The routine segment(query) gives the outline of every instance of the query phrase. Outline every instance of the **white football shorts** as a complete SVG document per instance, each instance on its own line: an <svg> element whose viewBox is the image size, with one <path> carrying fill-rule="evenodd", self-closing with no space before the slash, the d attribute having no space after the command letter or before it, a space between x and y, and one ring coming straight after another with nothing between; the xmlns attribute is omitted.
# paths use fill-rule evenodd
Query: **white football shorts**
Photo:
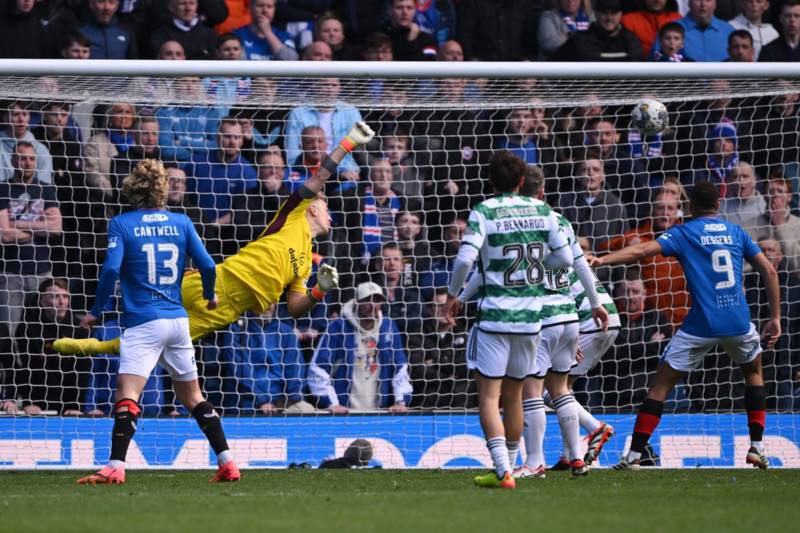
<svg viewBox="0 0 800 533"><path fill-rule="evenodd" d="M194 347L190 336L188 318L177 318L175 319L157 319L125 330L121 338L119 374L130 374L148 378L158 363L166 369L174 381L190 381L198 378Z"/></svg>
<svg viewBox="0 0 800 533"><path fill-rule="evenodd" d="M485 377L498 379L506 377L517 379L523 379L536 373L536 351L540 335L493 333L483 331L474 326L470 333L467 344L467 352L468 368L476 371Z"/></svg>
<svg viewBox="0 0 800 533"><path fill-rule="evenodd" d="M570 370L569 375L574 376L584 376L596 366L602 358L605 353L612 347L619 333L619 329L610 329L606 331L598 331L590 333L580 333L578 341L578 345L583 353L583 360Z"/></svg>
<svg viewBox="0 0 800 533"><path fill-rule="evenodd" d="M698 368L709 351L719 344L733 362L740 365L753 361L762 351L759 335L754 324L751 323L747 334L736 336L703 338L691 335L679 330L668 344L660 360L669 364L673 369L683 372L689 372Z"/></svg>
<svg viewBox="0 0 800 533"><path fill-rule="evenodd" d="M535 377L544 378L548 371L560 373L567 373L576 363L576 355L579 333L579 326L577 322L549 326L541 329L541 339L537 349L536 360L536 370Z"/></svg>

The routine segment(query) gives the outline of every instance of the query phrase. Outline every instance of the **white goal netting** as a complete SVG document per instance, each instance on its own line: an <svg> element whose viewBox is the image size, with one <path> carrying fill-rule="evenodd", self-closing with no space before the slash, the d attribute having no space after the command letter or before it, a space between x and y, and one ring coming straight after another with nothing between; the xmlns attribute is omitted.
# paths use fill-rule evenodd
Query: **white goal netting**
<svg viewBox="0 0 800 533"><path fill-rule="evenodd" d="M338 455L354 437L370 438L383 466L473 466L488 460L477 421L475 386L466 367L466 339L476 313L471 305L453 328L440 319L445 290L470 208L487 196L486 165L493 150L508 149L544 170L547 200L571 220L586 249L597 254L650 239L688 215L686 191L699 179L720 184L723 216L744 226L780 272L784 333L776 348L763 354L769 411L767 436L781 464L800 466L794 413L800 408L797 320L800 315L800 168L800 81L772 79L624 79L610 80L407 78L14 77L0 78L0 223L3 271L0 283L0 468L84 467L106 461L117 356L82 357L57 356L50 345L58 337L88 335L76 326L93 301L99 267L104 259L108 219L126 210L120 182L142 158L161 159L170 171L169 208L189 215L218 263L258 236L283 199L310 175L356 120L365 120L377 133L373 142L346 159L326 189L333 220L331 234L316 241L313 264L333 263L341 274L341 287L305 319L291 320L283 304L264 315L247 314L229 328L197 342L197 361L205 394L226 414L223 420L234 450L245 466L283 466ZM617 434L600 461L607 464L621 452L662 350L684 318L690 301L678 262L658 256L635 267L606 269L596 272L620 311L622 326L615 345L575 388L577 398L594 414L617 425ZM713 353L668 399L662 439L653 438L665 466L742 464L747 439L741 374L722 353ZM158 369L141 399L145 414L130 453L137 466L200 467L210 465L208 445L172 394L168 376ZM669 107L670 128L646 140L630 127L630 109L641 98L657 98ZM383 291L382 327L367 331L359 326L355 287L371 280ZM768 317L765 289L755 273L746 273L745 290L755 324ZM90 335L106 340L120 335L117 300ZM555 419L545 441L549 461L561 450ZM329 407L337 403L350 412L331 417ZM409 414L386 414L402 402Z"/></svg>

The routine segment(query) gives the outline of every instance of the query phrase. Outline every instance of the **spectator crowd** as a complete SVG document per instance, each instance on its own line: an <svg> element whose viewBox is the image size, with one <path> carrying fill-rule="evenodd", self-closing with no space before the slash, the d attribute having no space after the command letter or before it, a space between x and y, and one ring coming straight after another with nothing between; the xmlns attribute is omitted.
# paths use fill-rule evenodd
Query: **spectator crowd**
<svg viewBox="0 0 800 533"><path fill-rule="evenodd" d="M492 150L505 149L545 171L547 200L572 221L586 253L601 254L655 238L687 214L687 192L698 180L711 180L721 190L721 216L744 226L780 273L786 335L764 358L772 409L800 409L800 360L797 356L800 309L800 96L787 81L777 96L736 97L725 80L710 82L718 97L669 103L671 128L647 139L629 127L629 106L592 101L573 108L546 106L533 95L543 80L515 80L516 105L482 110L481 97L494 91L492 80L369 81L363 99L348 102L348 79L314 79L299 107L270 106L290 81L265 78L134 78L141 105L123 101L94 104L64 100L6 99L0 107L0 413L108 415L118 360L111 355L89 359L57 355L50 345L59 337L89 335L77 327L81 314L91 306L109 219L127 208L119 185L142 159L161 159L169 169L169 209L188 215L218 262L257 237L285 198L313 173L354 122L363 119L378 133L372 144L346 158L325 191L333 219L332 235L316 244L313 264L335 263L342 285L304 319L292 320L281 303L260 315L250 314L198 344L198 361L205 390L215 404L235 413L287 413L474 408L477 399L465 358L474 304L452 325L443 316L447 282L471 208L487 196L485 167ZM797 61L800 57L800 0L691 0L597 1L463 0L226 0L0 0L0 57L80 59L398 61ZM622 317L622 332L599 366L575 388L591 407L627 411L640 401L662 350L684 318L690 303L681 267L674 259L656 256L635 267L598 270ZM672 409L731 409L741 396L733 368L710 359L670 400ZM169 377L159 370L149 381L142 401L149 416L184 414L170 394ZM755 322L768 318L765 289L750 272L745 276L746 294ZM105 340L119 335L118 300L91 334ZM435 109L414 107L421 93L448 104ZM258 95L259 106L248 105L250 95Z"/></svg>

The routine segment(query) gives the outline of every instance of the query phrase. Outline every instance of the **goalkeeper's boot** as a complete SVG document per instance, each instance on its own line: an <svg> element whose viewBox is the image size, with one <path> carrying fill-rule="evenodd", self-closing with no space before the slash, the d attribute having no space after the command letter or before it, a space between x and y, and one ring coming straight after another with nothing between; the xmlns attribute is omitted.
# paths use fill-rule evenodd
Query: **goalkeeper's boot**
<svg viewBox="0 0 800 533"><path fill-rule="evenodd" d="M119 354L119 338L107 341L103 341L93 338L75 339L77 338L60 338L53 342L52 348L61 354L68 355L85 355L83 356L102 354Z"/></svg>
<svg viewBox="0 0 800 533"><path fill-rule="evenodd" d="M597 430L588 435L587 439L588 443L588 448L583 460L587 466L591 466L597 458L606 442L615 434L614 429L611 425L603 423Z"/></svg>
<svg viewBox="0 0 800 533"><path fill-rule="evenodd" d="M478 487L493 488L515 489L516 484L511 472L506 472L502 478L498 478L495 472L491 472L484 475L479 475L474 478L474 482Z"/></svg>
<svg viewBox="0 0 800 533"><path fill-rule="evenodd" d="M763 452L759 452L755 447L751 447L748 451L746 458L746 463L760 469L767 469L769 466L769 461L767 457Z"/></svg>
<svg viewBox="0 0 800 533"><path fill-rule="evenodd" d="M571 467L570 462L562 455L557 462L547 470L556 471L569 471Z"/></svg>
<svg viewBox="0 0 800 533"><path fill-rule="evenodd" d="M89 484L93 485L98 484L123 484L125 481L125 472L124 467L114 468L106 466L96 473L76 480L78 484Z"/></svg>
<svg viewBox="0 0 800 533"><path fill-rule="evenodd" d="M578 477L587 476L589 472L589 468L583 460L579 459L574 459L570 464L571 477Z"/></svg>
<svg viewBox="0 0 800 533"><path fill-rule="evenodd" d="M234 482L239 480L241 476L240 472L234 461L231 460L219 467L214 477L210 481L211 483L224 482Z"/></svg>
<svg viewBox="0 0 800 533"><path fill-rule="evenodd" d="M629 461L625 455L617 464L612 467L615 470L639 470L641 467L639 459Z"/></svg>
<svg viewBox="0 0 800 533"><path fill-rule="evenodd" d="M532 478L545 478L546 471L543 465L533 468L526 464L515 469L512 475L515 479Z"/></svg>

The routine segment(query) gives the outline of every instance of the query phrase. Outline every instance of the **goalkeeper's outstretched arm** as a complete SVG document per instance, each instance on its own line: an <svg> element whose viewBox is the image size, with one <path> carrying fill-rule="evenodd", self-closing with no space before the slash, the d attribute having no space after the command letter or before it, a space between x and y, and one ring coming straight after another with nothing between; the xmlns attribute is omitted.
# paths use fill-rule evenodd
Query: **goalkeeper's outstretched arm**
<svg viewBox="0 0 800 533"><path fill-rule="evenodd" d="M313 308L318 303L324 300L325 296L328 291L338 287L338 272L333 266L326 264L322 264L319 268L317 276L317 285L312 289L306 293L295 292L291 290L287 292L287 308L291 316L295 318L299 318L303 316Z"/></svg>
<svg viewBox="0 0 800 533"><path fill-rule="evenodd" d="M372 140L375 134L364 121L359 121L354 124L346 136L340 142L330 155L324 160L316 174L306 180L304 186L307 191L308 197L315 195L324 190L325 185L327 181L336 171L338 166L347 155L360 146L365 144Z"/></svg>

